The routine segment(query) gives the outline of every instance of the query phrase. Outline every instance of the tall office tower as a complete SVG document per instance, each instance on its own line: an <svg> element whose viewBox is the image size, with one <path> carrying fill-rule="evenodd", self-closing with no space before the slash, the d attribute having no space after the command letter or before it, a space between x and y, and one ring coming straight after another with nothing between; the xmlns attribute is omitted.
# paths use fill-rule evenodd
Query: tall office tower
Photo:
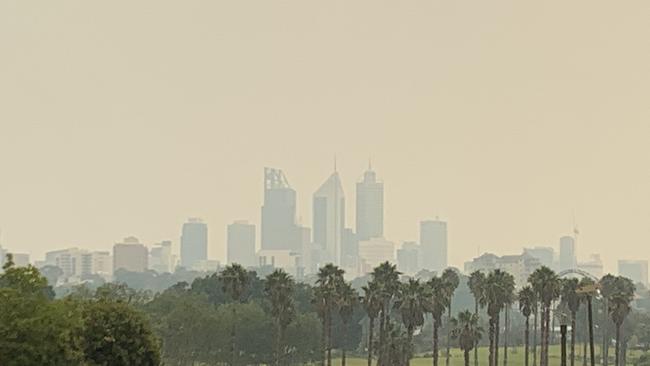
<svg viewBox="0 0 650 366"><path fill-rule="evenodd" d="M314 246L321 250L323 254L322 260L339 265L341 260L341 251L345 218L345 198L340 179L338 174L335 170L330 176L313 195L313 224Z"/></svg>
<svg viewBox="0 0 650 366"><path fill-rule="evenodd" d="M148 251L147 247L140 243L138 239L134 237L128 237L124 239L123 243L116 243L113 248L113 268L114 272L120 269L135 272L145 272L148 268Z"/></svg>
<svg viewBox="0 0 650 366"><path fill-rule="evenodd" d="M207 260L208 252L208 230L207 225L197 218L191 218L182 226L181 245L180 249L181 257L181 266L187 269L191 269L197 262Z"/></svg>
<svg viewBox="0 0 650 366"><path fill-rule="evenodd" d="M229 264L237 263L246 268L256 266L257 262L256 257L256 240L255 225L250 224L246 221L236 221L232 224L228 225L227 230L227 259Z"/></svg>
<svg viewBox="0 0 650 366"><path fill-rule="evenodd" d="M538 259L541 265L553 269L554 256L554 252L553 248L549 247L543 247L537 246L532 248L524 248L524 253L530 255L530 256Z"/></svg>
<svg viewBox="0 0 650 366"><path fill-rule="evenodd" d="M559 269L560 271L572 269L577 269L576 246L574 237L568 236L564 236L560 238L560 246Z"/></svg>
<svg viewBox="0 0 650 366"><path fill-rule="evenodd" d="M377 181L376 174L369 166L367 171L364 174L363 180L356 185L356 233L359 240L366 240L376 237L383 237L383 222L384 218L383 203L383 195L384 189L383 182Z"/></svg>
<svg viewBox="0 0 650 366"><path fill-rule="evenodd" d="M288 250L301 251L299 239L299 229L296 223L296 192L290 186L283 172L280 169L264 168L264 203L261 210L261 250Z"/></svg>
<svg viewBox="0 0 650 366"><path fill-rule="evenodd" d="M618 260L618 272L620 276L626 277L630 279L635 283L642 283L645 287L648 283L648 260Z"/></svg>
<svg viewBox="0 0 650 366"><path fill-rule="evenodd" d="M149 268L159 273L173 273L175 270L175 257L172 253L172 241L162 241L162 242L154 244L150 251L149 262Z"/></svg>
<svg viewBox="0 0 650 366"><path fill-rule="evenodd" d="M448 253L447 232L447 222L437 220L422 221L420 224L420 238L421 264L422 268L440 273L447 268L448 262L447 251Z"/></svg>
<svg viewBox="0 0 650 366"><path fill-rule="evenodd" d="M413 242L404 242L401 249L397 250L397 260L398 270L403 273L411 275L417 273L420 269L419 261L420 257L420 247L417 243Z"/></svg>
<svg viewBox="0 0 650 366"><path fill-rule="evenodd" d="M359 256L361 271L362 274L369 273L376 267L382 263L387 261L391 263L395 263L395 244L383 238L372 238L368 240L359 242Z"/></svg>

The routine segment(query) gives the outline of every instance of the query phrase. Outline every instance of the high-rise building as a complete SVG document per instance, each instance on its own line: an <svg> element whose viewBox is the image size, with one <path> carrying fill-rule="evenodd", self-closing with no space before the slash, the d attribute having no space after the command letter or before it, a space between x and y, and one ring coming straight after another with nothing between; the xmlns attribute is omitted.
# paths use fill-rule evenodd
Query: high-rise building
<svg viewBox="0 0 650 366"><path fill-rule="evenodd" d="M113 264L110 252L106 251L88 251L74 247L65 249L47 252L45 255L45 260L40 263L41 267L48 265L60 268L63 272L61 278L69 282L81 281L81 277L97 274L108 280L111 277ZM74 277L77 280L70 279Z"/></svg>
<svg viewBox="0 0 650 366"><path fill-rule="evenodd" d="M560 246L559 269L561 271L577 268L576 247L575 241L574 237L568 236L564 236L560 238Z"/></svg>
<svg viewBox="0 0 650 366"><path fill-rule="evenodd" d="M401 249L397 250L397 260L398 270L403 273L411 275L417 273L420 269L419 258L420 260L420 247L417 243L413 242L404 242Z"/></svg>
<svg viewBox="0 0 650 366"><path fill-rule="evenodd" d="M447 236L447 223L436 219L437 220L422 221L420 225L420 247L422 256L421 261L422 268L440 273L448 267L448 260L447 253L448 249Z"/></svg>
<svg viewBox="0 0 650 366"><path fill-rule="evenodd" d="M341 253L343 234L345 219L345 198L339 175L335 170L330 176L313 195L313 238L314 246L321 250L325 257L320 259L340 266L341 261Z"/></svg>
<svg viewBox="0 0 650 366"><path fill-rule="evenodd" d="M181 253L181 265L187 269L192 269L197 262L207 260L208 254L208 230L207 225L198 218L190 218L188 222L184 223L182 229L180 255Z"/></svg>
<svg viewBox="0 0 650 366"><path fill-rule="evenodd" d="M175 264L176 259L172 252L172 241L162 241L162 242L154 244L150 250L149 263L149 268L159 273L173 273L175 270L176 262Z"/></svg>
<svg viewBox="0 0 650 366"><path fill-rule="evenodd" d="M553 269L554 259L554 251L552 247L545 247L537 246L530 248L524 248L524 253L529 255L539 260L541 265Z"/></svg>
<svg viewBox="0 0 650 366"><path fill-rule="evenodd" d="M380 264L387 261L395 264L395 244L383 238L371 238L371 239L359 242L359 257L361 264L361 273L368 273Z"/></svg>
<svg viewBox="0 0 650 366"><path fill-rule="evenodd" d="M228 225L227 230L227 258L229 264L237 263L246 268L249 267L253 267L257 265L256 254L256 240L255 225L250 224L246 221L236 221L232 224Z"/></svg>
<svg viewBox="0 0 650 366"><path fill-rule="evenodd" d="M261 250L288 250L297 251L301 250L300 235L300 230L296 224L296 192L290 186L282 170L270 168L264 168L264 203L261 210Z"/></svg>
<svg viewBox="0 0 650 366"><path fill-rule="evenodd" d="M123 243L116 243L113 248L113 268L114 272L121 269L133 272L145 272L148 268L148 251L147 247L140 243L138 239L134 237L128 237L124 239Z"/></svg>
<svg viewBox="0 0 650 366"><path fill-rule="evenodd" d="M354 271L358 266L358 251L359 253L358 245L359 241L357 235L353 230L349 228L345 228L343 232L341 255L341 265L346 271L346 273L350 271Z"/></svg>
<svg viewBox="0 0 650 366"><path fill-rule="evenodd" d="M648 260L618 260L618 272L620 276L626 277L630 279L635 283L642 283L645 287L648 283Z"/></svg>
<svg viewBox="0 0 650 366"><path fill-rule="evenodd" d="M378 181L375 173L370 166L364 174L362 181L356 184L356 233L359 240L366 240L376 237L383 237L384 203L384 189L383 182Z"/></svg>

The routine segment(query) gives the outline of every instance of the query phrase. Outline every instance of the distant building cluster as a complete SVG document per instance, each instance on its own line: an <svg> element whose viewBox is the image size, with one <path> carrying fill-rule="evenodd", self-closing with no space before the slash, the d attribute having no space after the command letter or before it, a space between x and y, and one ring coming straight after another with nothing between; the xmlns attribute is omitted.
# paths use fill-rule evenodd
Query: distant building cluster
<svg viewBox="0 0 650 366"><path fill-rule="evenodd" d="M364 275L384 261L395 263L401 273L414 275L423 270L440 273L448 267L448 224L438 218L419 222L419 241L407 241L398 245L384 236L384 185L370 165L356 184L354 228L346 226L346 198L340 174L335 170L312 194L312 227L304 226L297 220L297 194L281 169L264 168L260 229L258 238L256 225L244 220L237 220L226 227L227 264L237 263L265 274L276 268L283 268L298 279L315 274L319 267L332 262L343 269L350 278ZM74 284L98 277L110 281L117 271L171 273L180 268L197 271L217 271L222 264L208 256L208 226L199 218L189 218L180 229L179 247L175 249L171 239L147 245L132 235L113 245L112 251L92 251L75 247L47 252L44 260L35 262L36 267L59 271L58 284ZM499 256L491 253L485 253L464 263L464 272L501 270L512 273L518 286L525 284L529 275L543 265L561 273L586 275L598 278L604 275L603 264L599 255L591 253L585 261L577 261L577 229L572 236L562 236L559 240L557 254L553 247L539 246L526 247L521 254ZM618 273L646 286L648 279L648 260L619 260ZM14 264L21 266L30 263L29 254L13 253ZM0 264L4 263L7 252L0 246Z"/></svg>

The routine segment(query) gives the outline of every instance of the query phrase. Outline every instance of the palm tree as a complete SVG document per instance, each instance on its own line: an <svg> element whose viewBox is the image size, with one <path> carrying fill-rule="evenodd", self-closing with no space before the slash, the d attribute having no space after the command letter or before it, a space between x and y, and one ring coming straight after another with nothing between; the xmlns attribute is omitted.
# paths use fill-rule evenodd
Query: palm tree
<svg viewBox="0 0 650 366"><path fill-rule="evenodd" d="M342 366L346 365L346 344L348 332L348 327L355 309L358 303L358 294L349 283L341 282L338 287L336 299L338 310L343 326Z"/></svg>
<svg viewBox="0 0 650 366"><path fill-rule="evenodd" d="M547 267L543 266L533 272L529 277L528 281L531 285L541 306L541 340L542 338L540 364L542 366L548 366L548 351L550 332L550 314L552 302L558 298L560 294L560 280L556 273Z"/></svg>
<svg viewBox="0 0 650 366"><path fill-rule="evenodd" d="M232 264L225 267L223 271L218 276L219 282L221 282L223 292L228 295L233 303L232 308L231 345L230 343L231 359L231 365L236 365L236 316L237 304L241 302L249 284L249 276L247 270L238 264Z"/></svg>
<svg viewBox="0 0 650 366"><path fill-rule="evenodd" d="M390 319L389 315L391 304L395 298L400 286L399 277L401 273L396 270L396 265L390 264L388 261L381 264L374 269L371 275L372 281L376 283L378 287L381 301L379 340L378 361L378 366L387 366L386 352L387 338Z"/></svg>
<svg viewBox="0 0 650 366"><path fill-rule="evenodd" d="M585 336L583 338L583 366L587 366L587 360L588 346L594 340L590 340L589 335L591 330L591 326L589 322L589 313L592 295L583 290L590 287L594 287L595 283L592 279L587 277L583 277L579 283L579 289L582 291L578 291L579 302L586 305L583 310L584 316L584 327L583 327Z"/></svg>
<svg viewBox="0 0 650 366"><path fill-rule="evenodd" d="M518 296L519 307L520 311L525 318L525 331L524 335L525 351L524 355L525 361L524 366L529 366L529 335L530 331L529 320L534 308L536 304L535 294L533 290L530 286L525 286L519 291Z"/></svg>
<svg viewBox="0 0 650 366"><path fill-rule="evenodd" d="M611 336L610 338L608 323L609 308L609 299L614 291L615 285L616 277L608 273L607 275L603 276L599 282L603 306L603 319L601 327L602 329L602 346L601 350L602 356L602 366L608 366L608 356Z"/></svg>
<svg viewBox="0 0 650 366"><path fill-rule="evenodd" d="M456 271L452 268L448 268L443 271L441 277L444 284L444 295L447 299L448 307L448 319L451 319L452 303L454 293L459 284L459 277ZM447 335L446 356L446 366L449 366L450 360L450 347L451 329L452 328L448 327Z"/></svg>
<svg viewBox="0 0 650 366"><path fill-rule="evenodd" d="M479 318L476 314L472 314L468 309L459 313L457 318L451 319L450 324L453 328L452 333L453 338L458 339L459 347L463 352L464 356L464 365L469 366L470 362L470 352L480 340L483 331L479 324Z"/></svg>
<svg viewBox="0 0 650 366"><path fill-rule="evenodd" d="M404 364L409 366L413 351L412 341L414 331L416 327L421 327L424 322L424 315L428 308L429 299L431 295L427 286L420 283L419 280L410 279L407 283L402 284L398 299L395 304L395 308L399 311L403 323L407 330L406 349L404 353Z"/></svg>
<svg viewBox="0 0 650 366"><path fill-rule="evenodd" d="M484 296L485 274L478 270L471 273L468 280L468 286L474 298L475 306L474 314L478 316L479 311L479 307L485 306L485 294ZM474 348L474 365L478 366L478 344L476 344Z"/></svg>
<svg viewBox="0 0 650 366"><path fill-rule="evenodd" d="M504 366L507 366L508 360L508 340L510 321L509 315L509 311L513 304L515 299L514 286L512 291L506 294L506 297L504 297L504 314L505 318L504 331Z"/></svg>
<svg viewBox="0 0 650 366"><path fill-rule="evenodd" d="M294 281L286 272L281 269L277 269L267 276L264 285L264 292L270 303L271 310L271 314L276 322L277 331L276 332L276 352L275 365L279 366L284 354L282 350L282 344L286 328L295 319L295 311L293 295L294 291Z"/></svg>
<svg viewBox="0 0 650 366"><path fill-rule="evenodd" d="M344 271L338 267L330 263L320 268L317 276L316 287L313 302L321 319L323 327L323 346L324 360L327 359L327 366L331 366L332 332L332 313L336 304L336 299L337 289L343 281Z"/></svg>
<svg viewBox="0 0 650 366"><path fill-rule="evenodd" d="M615 366L621 366L620 361L623 358L620 353L621 349L620 345L621 343L621 327L625 319L631 310L631 303L634 297L635 286L631 280L621 276L617 276L614 281L614 290L610 295L608 299L609 303L609 314L616 327L615 360Z"/></svg>
<svg viewBox="0 0 650 366"><path fill-rule="evenodd" d="M485 283L485 297L487 305L487 310L489 318L489 340L490 344L489 357L489 365L494 366L498 365L498 352L499 314L511 297L515 287L514 277L509 273L496 269L488 274Z"/></svg>
<svg viewBox="0 0 650 366"><path fill-rule="evenodd" d="M369 282L367 286L362 287L364 294L362 301L363 307L369 319L368 336L368 366L372 366L372 360L374 328L374 320L378 317L381 310L382 303L381 302L378 286L375 282Z"/></svg>
<svg viewBox="0 0 650 366"><path fill-rule="evenodd" d="M432 316L433 336L432 348L433 366L438 366L439 346L438 347L439 335L439 328L441 324L443 315L447 306L447 299L444 295L445 285L441 277L433 276L427 283L431 291L431 295L430 302L427 307Z"/></svg>
<svg viewBox="0 0 650 366"><path fill-rule="evenodd" d="M570 366L574 366L575 362L575 353L576 331L576 318L580 305L580 296L577 292L580 285L578 278L571 278L562 281L561 299L568 309L571 315L571 338L570 361Z"/></svg>

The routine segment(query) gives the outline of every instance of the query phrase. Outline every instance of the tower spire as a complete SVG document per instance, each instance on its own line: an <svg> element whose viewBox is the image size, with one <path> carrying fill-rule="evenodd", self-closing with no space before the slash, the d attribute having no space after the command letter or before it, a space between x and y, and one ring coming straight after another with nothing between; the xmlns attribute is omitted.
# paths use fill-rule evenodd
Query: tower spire
<svg viewBox="0 0 650 366"><path fill-rule="evenodd" d="M334 158L334 172L337 172L337 158L335 153Z"/></svg>
<svg viewBox="0 0 650 366"><path fill-rule="evenodd" d="M372 170L371 157L369 157L368 160L368 169L369 171Z"/></svg>

